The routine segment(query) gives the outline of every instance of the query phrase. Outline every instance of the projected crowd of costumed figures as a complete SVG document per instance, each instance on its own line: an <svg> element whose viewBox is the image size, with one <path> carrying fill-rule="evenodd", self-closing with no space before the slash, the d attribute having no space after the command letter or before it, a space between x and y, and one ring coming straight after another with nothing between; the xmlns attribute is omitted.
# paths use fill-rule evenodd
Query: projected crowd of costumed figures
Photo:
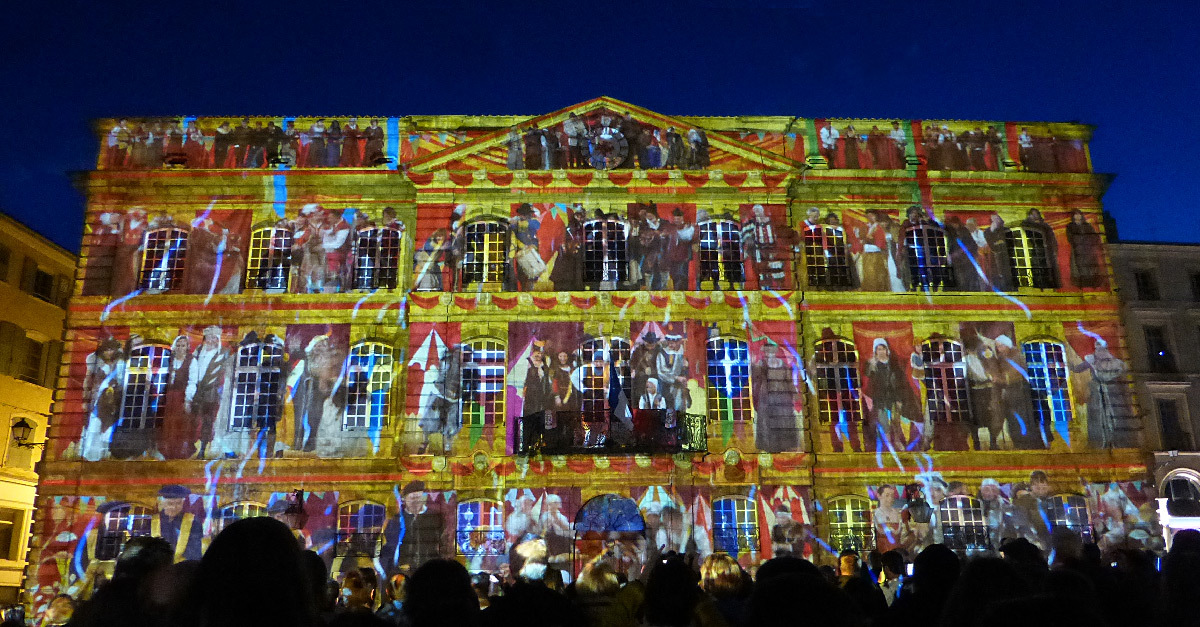
<svg viewBox="0 0 1200 627"><path fill-rule="evenodd" d="M35 611L42 612L59 593L87 599L108 576L123 545L130 537L151 536L165 538L177 561L199 559L215 535L230 522L249 516L270 516L289 524L304 547L316 551L335 575L362 567L376 570L383 578L397 572L409 573L431 558L461 558L472 572L505 573L512 550L524 541L544 540L548 565L573 578L589 562L602 561L632 579L668 551L694 556L697 561L714 552L726 552L750 568L769 558L790 555L810 560L848 548L901 551L910 560L929 544L940 543L965 555L996 550L1003 541L1022 537L1046 555L1065 533L1097 544L1105 556L1122 549L1164 550L1163 530L1156 520L1155 488L1140 481L1093 482L1081 477L1076 487L1056 490L1048 473L1036 469L1025 479L1008 483L989 478L967 482L946 478L940 470L925 468L903 483L870 485L852 490L854 518L843 517L845 494L833 500L815 499L808 486L764 485L733 493L705 486L651 485L582 500L579 487L539 487L473 494L432 489L419 479L392 486L392 496L381 502L337 492L269 493L236 502L218 477L202 490L164 484L150 502L97 496L48 497L36 515L47 532L31 551L33 575L28 585ZM826 512L828 528L815 525L817 513Z"/></svg>
<svg viewBox="0 0 1200 627"><path fill-rule="evenodd" d="M420 142L432 132L405 128L405 138L383 118L340 118L124 119L113 120L106 132L99 165L103 169L150 169L171 166L191 168L232 169L276 167L333 168L370 167L390 163L389 142L399 145L395 155L403 162L421 154ZM845 120L812 119L816 151L832 169L905 169L911 156L930 170L996 171L1005 169L1006 160L1029 172L1088 172L1089 166L1084 139L1062 136L1047 125L1022 125L1000 122ZM710 148L706 130L640 120L631 113L604 109L570 115L563 121L546 127L535 123L520 124L500 133L503 138L503 165L511 170L591 169L702 169L710 167Z"/></svg>

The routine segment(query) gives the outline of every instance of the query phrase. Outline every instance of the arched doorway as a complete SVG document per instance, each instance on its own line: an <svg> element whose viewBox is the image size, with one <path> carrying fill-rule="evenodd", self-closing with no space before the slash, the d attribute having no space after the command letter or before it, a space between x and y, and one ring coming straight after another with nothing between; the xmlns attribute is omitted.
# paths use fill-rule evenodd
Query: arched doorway
<svg viewBox="0 0 1200 627"><path fill-rule="evenodd" d="M640 572L645 546L645 522L634 500L614 494L605 494L590 499L579 509L574 521L575 534L573 572L577 576L584 565L597 556L604 554L604 560L608 561L614 568L632 578L636 577Z"/></svg>

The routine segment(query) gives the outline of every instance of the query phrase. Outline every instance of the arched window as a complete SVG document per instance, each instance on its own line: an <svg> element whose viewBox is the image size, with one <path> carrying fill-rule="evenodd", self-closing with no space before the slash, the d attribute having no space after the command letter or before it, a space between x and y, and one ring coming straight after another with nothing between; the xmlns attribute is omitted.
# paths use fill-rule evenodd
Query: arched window
<svg viewBox="0 0 1200 627"><path fill-rule="evenodd" d="M821 340L816 344L814 354L814 374L819 416L822 423L862 421L861 390L857 366L858 356L854 345L841 339Z"/></svg>
<svg viewBox="0 0 1200 627"><path fill-rule="evenodd" d="M400 253L402 242L402 235L398 229L389 227L370 227L358 230L355 245L354 288L362 290L395 289L397 285Z"/></svg>
<svg viewBox="0 0 1200 627"><path fill-rule="evenodd" d="M347 374L348 380L346 405L344 419L344 428L377 428L387 423L390 404L390 393L393 377L393 347L377 342L361 342L350 348Z"/></svg>
<svg viewBox="0 0 1200 627"><path fill-rule="evenodd" d="M626 399L631 399L631 381L630 358L631 347L628 341L614 337L609 338L603 337L585 341L580 348L580 362L584 367L584 373L582 378L583 388L581 397L584 420L594 422L607 420L610 411L618 408L609 408L611 364L615 366L622 392Z"/></svg>
<svg viewBox="0 0 1200 627"><path fill-rule="evenodd" d="M292 252L292 231L286 228L268 227L256 230L252 233L247 264L246 287L252 289L279 291L286 291L288 287Z"/></svg>
<svg viewBox="0 0 1200 627"><path fill-rule="evenodd" d="M118 429L155 429L162 427L165 408L165 394L172 354L168 347L157 345L142 345L130 350L124 385L124 396L121 417L117 425Z"/></svg>
<svg viewBox="0 0 1200 627"><path fill-rule="evenodd" d="M853 287L853 281L849 256L847 250L844 232L841 227L826 225L806 225L803 230L805 260L809 287Z"/></svg>
<svg viewBox="0 0 1200 627"><path fill-rule="evenodd" d="M712 504L713 520L712 529L714 541L714 550L727 553L735 558L746 552L758 552L759 546L757 511L753 502L745 497L735 496L715 499Z"/></svg>
<svg viewBox="0 0 1200 627"><path fill-rule="evenodd" d="M506 246L508 231L506 223L494 220L481 220L466 224L463 231L464 237L463 256L461 264L460 286L464 289L480 284L501 284L505 276L506 264Z"/></svg>
<svg viewBox="0 0 1200 627"><path fill-rule="evenodd" d="M930 224L917 224L907 228L904 235L906 254L910 273L909 288L918 291L937 291L954 289L955 281L948 254L947 243L944 231L940 227Z"/></svg>
<svg viewBox="0 0 1200 627"><path fill-rule="evenodd" d="M706 345L707 359L707 390L709 419L715 421L748 421L752 419L750 371L748 346L746 342L730 338L717 337L709 339Z"/></svg>
<svg viewBox="0 0 1200 627"><path fill-rule="evenodd" d="M468 557L495 556L507 555L506 535L504 528L504 506L502 502L484 499L459 502L457 506L456 540L457 554Z"/></svg>
<svg viewBox="0 0 1200 627"><path fill-rule="evenodd" d="M584 226L584 256L583 279L586 284L594 289L615 290L618 285L628 280L628 262L626 242L629 226L617 219L605 218L587 221Z"/></svg>
<svg viewBox="0 0 1200 627"><path fill-rule="evenodd" d="M869 500L859 496L847 495L833 498L828 503L826 508L829 518L829 544L833 551L840 551L846 549L854 549L862 553L869 552L875 548L875 540L871 520L871 504Z"/></svg>
<svg viewBox="0 0 1200 627"><path fill-rule="evenodd" d="M489 339L480 339L462 345L461 386L462 411L464 423L470 425L501 424L505 411L505 345L501 342Z"/></svg>
<svg viewBox="0 0 1200 627"><path fill-rule="evenodd" d="M266 506L259 503L247 501L242 501L233 503L221 508L217 513L214 533L218 533L230 524L239 520L258 517L262 517L267 515Z"/></svg>
<svg viewBox="0 0 1200 627"><path fill-rule="evenodd" d="M95 548L95 558L99 560L115 560L119 555L127 539L131 537L146 536L151 535L151 522L154 515L153 511L147 508L135 505L123 504L107 510L104 514L102 527L99 531Z"/></svg>
<svg viewBox="0 0 1200 627"><path fill-rule="evenodd" d="M1011 262L1010 268L1014 285L1018 287L1051 288L1057 287L1053 265L1055 261L1050 253L1050 247L1046 233L1036 228L1014 227L1005 235Z"/></svg>
<svg viewBox="0 0 1200 627"><path fill-rule="evenodd" d="M173 226L146 231L144 238L140 282L143 289L154 292L165 292L180 288L182 284L187 247L188 231Z"/></svg>
<svg viewBox="0 0 1200 627"><path fill-rule="evenodd" d="M929 420L941 422L953 422L964 421L969 418L968 387L961 343L948 340L929 340L921 345L921 355L924 366L924 382L926 394L926 409Z"/></svg>
<svg viewBox="0 0 1200 627"><path fill-rule="evenodd" d="M739 224L731 220L712 220L699 223L699 282L712 281L715 288L723 284L729 287L738 287L745 282L741 228Z"/></svg>
<svg viewBox="0 0 1200 627"><path fill-rule="evenodd" d="M1040 424L1051 425L1056 422L1069 422L1072 418L1072 409L1068 386L1069 372L1065 357L1065 349L1061 344L1044 341L1033 341L1022 344L1028 378L1033 398L1033 407Z"/></svg>
<svg viewBox="0 0 1200 627"><path fill-rule="evenodd" d="M386 509L382 504L366 501L341 505L338 510L335 554L339 556L357 555L371 557L377 557L379 549L379 542L386 520Z"/></svg>
<svg viewBox="0 0 1200 627"><path fill-rule="evenodd" d="M1086 497L1079 495L1064 494L1051 497L1048 515L1051 530L1061 527L1069 529L1080 536L1085 543L1092 542L1093 538Z"/></svg>
<svg viewBox="0 0 1200 627"><path fill-rule="evenodd" d="M235 387L231 415L231 429L261 429L273 427L278 419L280 410L283 354L282 347L274 343L254 343L239 347L234 377Z"/></svg>
<svg viewBox="0 0 1200 627"><path fill-rule="evenodd" d="M1168 515L1176 517L1200 517L1200 481L1192 474L1179 471L1172 471L1176 474L1169 474L1163 486L1162 496L1167 498L1166 509Z"/></svg>
<svg viewBox="0 0 1200 627"><path fill-rule="evenodd" d="M946 496L938 506L944 546L957 551L981 551L991 548L989 536L981 501L968 496Z"/></svg>

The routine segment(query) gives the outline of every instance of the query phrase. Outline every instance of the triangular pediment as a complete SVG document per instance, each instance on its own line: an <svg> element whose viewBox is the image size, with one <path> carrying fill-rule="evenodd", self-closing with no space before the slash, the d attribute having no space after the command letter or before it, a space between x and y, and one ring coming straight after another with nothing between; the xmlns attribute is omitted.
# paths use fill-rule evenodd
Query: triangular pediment
<svg viewBox="0 0 1200 627"><path fill-rule="evenodd" d="M518 126L523 131L532 125L540 129L559 127L574 113L581 118L595 120L604 115L619 117L628 112L638 123L664 131L672 127L684 135L691 127L704 131L709 146L707 170L737 171L756 170L788 171L802 167L802 163L766 149L705 128L703 124L665 115L612 98L604 96L555 111L521 121ZM408 169L414 172L492 170L511 170L508 166L510 128L499 128L448 148L418 157L407 164Z"/></svg>

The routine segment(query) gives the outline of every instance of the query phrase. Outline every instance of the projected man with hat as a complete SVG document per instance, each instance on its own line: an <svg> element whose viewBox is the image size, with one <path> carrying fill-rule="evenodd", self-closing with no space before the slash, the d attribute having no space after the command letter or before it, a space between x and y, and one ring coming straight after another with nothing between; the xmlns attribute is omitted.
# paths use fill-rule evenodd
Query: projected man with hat
<svg viewBox="0 0 1200 627"><path fill-rule="evenodd" d="M400 571L411 572L427 560L441 557L441 545L445 528L441 510L429 505L429 498L424 481L414 480L405 485L402 491L402 508L398 516L390 519L385 527L383 553L380 561L386 572L391 573Z"/></svg>
<svg viewBox="0 0 1200 627"><path fill-rule="evenodd" d="M173 548L175 561L192 560L200 560L202 552L202 535L203 527L202 520L197 520L194 514L184 511L191 491L181 485L165 485L158 492L158 512L151 520L151 535L165 539Z"/></svg>

